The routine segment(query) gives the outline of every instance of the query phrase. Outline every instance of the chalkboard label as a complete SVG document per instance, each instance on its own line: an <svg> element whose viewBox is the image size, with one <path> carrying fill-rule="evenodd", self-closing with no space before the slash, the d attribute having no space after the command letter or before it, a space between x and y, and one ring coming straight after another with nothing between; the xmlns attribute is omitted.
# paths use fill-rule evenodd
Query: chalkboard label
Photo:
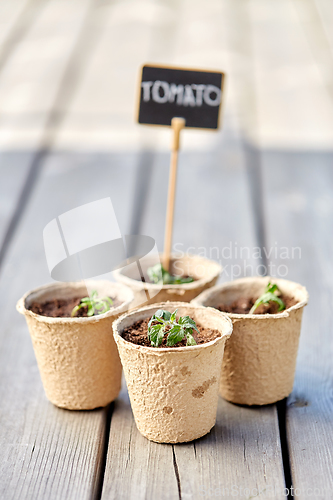
<svg viewBox="0 0 333 500"><path fill-rule="evenodd" d="M142 69L142 75L140 85L140 95L138 123L170 126L173 117L183 117L186 121L186 127L213 129L219 128L219 115L222 99L222 94L224 79L224 74L220 72L182 69L145 65Z"/></svg>

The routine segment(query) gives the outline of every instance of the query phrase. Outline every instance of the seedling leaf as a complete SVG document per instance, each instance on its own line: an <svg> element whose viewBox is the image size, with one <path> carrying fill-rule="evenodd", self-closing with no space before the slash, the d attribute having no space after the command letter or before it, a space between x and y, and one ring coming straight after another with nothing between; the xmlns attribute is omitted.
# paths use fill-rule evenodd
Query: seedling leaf
<svg viewBox="0 0 333 500"><path fill-rule="evenodd" d="M150 339L153 346L158 347L161 343L163 339L164 335L164 328L163 326L159 324L160 325L155 325L150 328L149 339Z"/></svg>
<svg viewBox="0 0 333 500"><path fill-rule="evenodd" d="M192 335L189 331L190 330L186 330L187 344L187 346L196 345L197 345L195 340L194 339Z"/></svg>
<svg viewBox="0 0 333 500"><path fill-rule="evenodd" d="M175 325L169 332L167 339L167 346L172 346L183 340L185 333L184 329L179 325Z"/></svg>
<svg viewBox="0 0 333 500"><path fill-rule="evenodd" d="M98 294L96 290L93 290L90 297L85 297L81 299L80 304L74 307L71 313L71 316L74 317L77 313L79 309L86 306L88 307L87 316L90 317L94 315L102 314L110 310L113 304L113 302L110 298L106 296L98 299Z"/></svg>
<svg viewBox="0 0 333 500"><path fill-rule="evenodd" d="M187 345L196 345L196 342L192 335L194 329L199 333L200 333L196 325L195 321L188 316L180 317L177 323L176 319L177 309L173 313L163 310L158 310L151 318L148 323L148 337L151 342L152 346L157 347L162 343L163 338L166 333L168 334L166 346L171 346L175 345L183 340L186 335L187 340Z"/></svg>
<svg viewBox="0 0 333 500"><path fill-rule="evenodd" d="M194 320L188 316L184 316L179 318L179 323L183 325L185 328L194 329L200 334L200 332L198 329Z"/></svg>
<svg viewBox="0 0 333 500"><path fill-rule="evenodd" d="M155 284L164 284L162 285L171 284L181 284L190 283L195 280L191 277L173 276L159 263L147 269L147 273L150 280Z"/></svg>
<svg viewBox="0 0 333 500"><path fill-rule="evenodd" d="M170 317L170 321L175 321L176 317L176 314L178 310L177 308L171 315Z"/></svg>
<svg viewBox="0 0 333 500"><path fill-rule="evenodd" d="M276 284L272 284L269 282L266 287L263 294L258 298L252 307L249 312L249 314L253 314L259 305L263 304L267 304L270 302L274 302L278 304L279 308L278 307L278 312L279 312L285 309L285 305L281 298L277 296L275 292L280 293L280 291L277 285Z"/></svg>

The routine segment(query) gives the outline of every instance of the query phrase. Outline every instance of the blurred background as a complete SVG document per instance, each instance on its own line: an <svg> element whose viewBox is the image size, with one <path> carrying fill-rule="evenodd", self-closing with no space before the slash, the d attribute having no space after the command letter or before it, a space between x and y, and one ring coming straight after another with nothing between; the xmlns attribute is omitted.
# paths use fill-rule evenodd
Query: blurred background
<svg viewBox="0 0 333 500"><path fill-rule="evenodd" d="M170 129L141 126L135 122L140 66L146 62L225 71L226 75L222 128L217 132L186 130L182 133L182 152L180 157L174 242L178 249L200 252L200 247L228 247L230 243L252 247L266 245L267 232L275 228L274 205L282 201L291 214L306 210L308 195L298 184L292 171L308 168L311 190L316 191L312 180L322 168L328 173L333 141L333 31L333 8L331 0L281 0L277 2L261 0L124 0L0 0L0 166L1 180L0 241L3 245L1 256L3 261L17 226L30 210L35 223L28 227L37 245L41 244L41 230L54 217L81 204L111 195L122 233L145 233L155 237L159 248L163 249L163 236L169 163ZM332 209L332 198L318 185L317 198L313 201L319 216L328 216ZM283 245L283 234L270 234L270 245ZM272 199L275 186L280 188L275 202L267 205L265 197ZM231 260L238 262L239 256L233 251ZM46 263L42 275L48 277Z"/></svg>
<svg viewBox="0 0 333 500"><path fill-rule="evenodd" d="M53 147L59 149L102 150L132 150L153 145L159 149L168 147L168 133L137 126L134 122L139 66L147 62L223 70L229 75L225 91L224 130L214 135L197 132L185 134L183 146L189 149L213 148L231 136L245 134L263 148L330 148L333 139L332 122L333 73L332 58L332 3L328 0L282 0L278 2L259 0L209 0L203 3L195 0L118 1L114 0L0 0L0 50L1 149L33 149L45 142L46 131L52 137Z"/></svg>

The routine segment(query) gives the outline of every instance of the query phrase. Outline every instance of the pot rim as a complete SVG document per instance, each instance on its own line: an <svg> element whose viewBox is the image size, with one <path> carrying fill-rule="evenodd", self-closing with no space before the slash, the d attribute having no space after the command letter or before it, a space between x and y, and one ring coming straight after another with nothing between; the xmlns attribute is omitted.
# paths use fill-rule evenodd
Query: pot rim
<svg viewBox="0 0 333 500"><path fill-rule="evenodd" d="M227 339L231 336L233 329L233 325L231 319L226 314L211 307L207 307L191 303L189 302L167 301L149 305L121 315L112 325L114 338L116 343L120 341L127 347L135 349L144 353L153 353L157 355L161 355L171 353L181 353L193 351L209 347ZM215 339L206 343L193 346L169 347L157 348L152 346L150 347L138 345L128 341L123 338L118 330L120 325L124 319L135 315L143 311L156 310L163 308L163 306L171 307L175 309L181 307L187 307L198 310L208 311L221 318L221 316L228 326L228 330Z"/></svg>
<svg viewBox="0 0 333 500"><path fill-rule="evenodd" d="M132 290L124 284L113 282L106 280L90 280L89 283L95 286L99 284L110 285L116 289L120 290L122 289L127 294L129 298L116 307L102 314L90 317L50 317L37 314L26 308L26 301L28 297L37 292L41 292L54 289L55 290L63 288L78 288L84 285L80 282L55 282L37 287L25 293L18 301L16 305L16 308L19 313L33 318L41 322L57 324L81 324L94 323L99 321L102 319L114 316L125 311L134 299L134 294Z"/></svg>
<svg viewBox="0 0 333 500"><path fill-rule="evenodd" d="M221 274L223 270L222 266L214 260L208 259L204 257L194 254L187 253L183 255L175 253L171 253L171 260L180 260L186 258L192 259L193 258L215 265L215 271L210 273L208 276L206 275L202 278L196 280L190 283L180 284L172 284L160 285L152 283L144 282L144 288L149 289L157 290L176 289L180 288L186 290L191 290L201 286L205 284ZM121 272L125 269L123 268L114 271L114 275L116 279L123 282L128 284L128 286L133 286L134 283L138 285L141 289L143 284L141 281L128 277ZM158 253L162 260L164 254Z"/></svg>
<svg viewBox="0 0 333 500"><path fill-rule="evenodd" d="M269 276L250 276L223 283L210 288L210 289L204 291L190 302L198 305L202 305L201 301L205 301L218 292L222 290L230 288L238 284L247 283L256 280L261 280L268 283L270 281L276 282L278 284L281 282L297 286L299 290L303 292L304 296L304 299L292 306L278 313L272 314L268 313L264 314L246 314L232 313L224 312L228 317L232 319L260 320L285 318L289 317L289 312L302 308L307 305L308 301L309 295L305 287L296 282L295 282L281 278L276 278ZM211 306L203 306L206 307L215 307Z"/></svg>

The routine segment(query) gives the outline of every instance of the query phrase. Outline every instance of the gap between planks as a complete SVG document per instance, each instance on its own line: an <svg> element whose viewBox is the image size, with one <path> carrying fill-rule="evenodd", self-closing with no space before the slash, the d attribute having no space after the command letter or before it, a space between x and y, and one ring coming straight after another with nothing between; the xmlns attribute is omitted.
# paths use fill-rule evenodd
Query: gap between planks
<svg viewBox="0 0 333 500"><path fill-rule="evenodd" d="M288 264L289 278L306 286L310 296L309 305L305 308L299 348L294 388L287 402L287 435L290 457L293 487L301 489L300 498L331 498L333 485L332 466L333 441L331 437L333 428L331 387L333 378L331 358L332 346L332 315L331 311L332 295L332 270L331 259L332 237L332 199L331 195L333 183L332 168L332 151L302 151L286 152L266 152L264 176L266 191L270 196L267 202L268 233L268 242L272 247L278 240L280 247L301 248L301 254L297 257L291 257L287 261L278 255L270 257L274 265ZM316 487L319 493L313 493ZM279 176L274 175L279 170Z"/></svg>
<svg viewBox="0 0 333 500"><path fill-rule="evenodd" d="M266 251L267 247L266 230L266 226L263 187L263 178L262 157L258 148L253 144L246 142L244 147L248 177L248 183L253 210L255 224L255 228L258 245L261 251L261 260L263 269L267 270L269 264ZM292 484L292 480L286 422L286 398L276 404L278 422L284 474L286 487L291 493ZM289 492L288 500L292 498ZM263 275L268 274L265 271Z"/></svg>
<svg viewBox="0 0 333 500"><path fill-rule="evenodd" d="M30 198L34 187L37 181L40 172L41 166L40 164L34 164L33 162L29 169L18 199L12 215L7 226L0 248L0 274L1 272L3 263L4 263L10 245L22 216Z"/></svg>

